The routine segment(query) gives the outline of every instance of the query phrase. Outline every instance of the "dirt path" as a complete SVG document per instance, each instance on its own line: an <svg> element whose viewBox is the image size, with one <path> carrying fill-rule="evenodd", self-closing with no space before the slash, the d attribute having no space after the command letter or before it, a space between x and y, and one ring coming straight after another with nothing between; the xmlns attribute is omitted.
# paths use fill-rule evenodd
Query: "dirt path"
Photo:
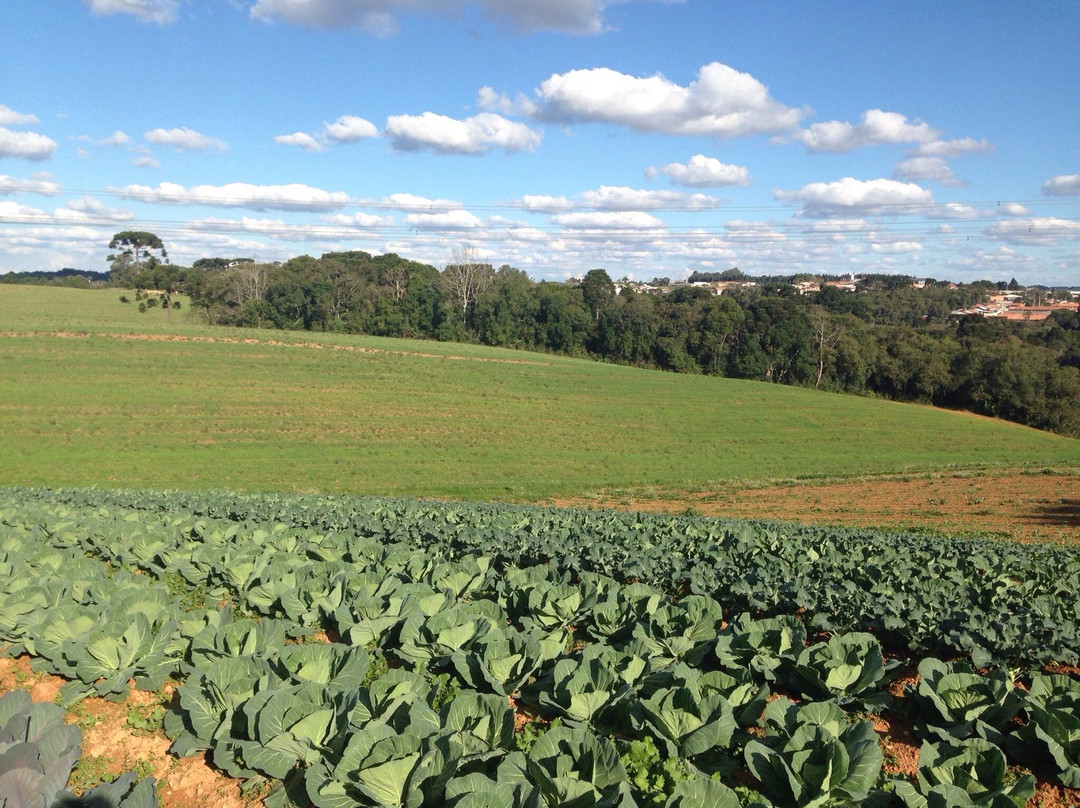
<svg viewBox="0 0 1080 808"><path fill-rule="evenodd" d="M1033 472L1009 471L881 477L835 482L778 484L765 486L735 485L718 490L651 495L645 493L604 495L552 500L555 505L731 517L846 526L930 529L956 535L993 535L1024 540L1050 540L1080 545L1080 469Z"/></svg>

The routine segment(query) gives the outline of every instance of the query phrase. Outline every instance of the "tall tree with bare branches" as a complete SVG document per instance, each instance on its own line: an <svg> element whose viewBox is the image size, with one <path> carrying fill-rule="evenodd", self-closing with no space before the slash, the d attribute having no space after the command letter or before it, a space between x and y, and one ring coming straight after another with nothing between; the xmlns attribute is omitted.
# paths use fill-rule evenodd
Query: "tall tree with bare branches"
<svg viewBox="0 0 1080 808"><path fill-rule="evenodd" d="M495 273L491 264L480 262L475 248L467 245L453 251L451 261L445 268L441 275L441 284L461 305L464 324L468 325L470 307L475 305L476 299L491 286L495 278Z"/></svg>
<svg viewBox="0 0 1080 808"><path fill-rule="evenodd" d="M842 325L835 322L825 309L816 306L811 308L808 315L811 328L811 345L816 355L818 366L815 383L815 388L819 388L823 375L825 362L828 355L836 346L843 335L844 329Z"/></svg>

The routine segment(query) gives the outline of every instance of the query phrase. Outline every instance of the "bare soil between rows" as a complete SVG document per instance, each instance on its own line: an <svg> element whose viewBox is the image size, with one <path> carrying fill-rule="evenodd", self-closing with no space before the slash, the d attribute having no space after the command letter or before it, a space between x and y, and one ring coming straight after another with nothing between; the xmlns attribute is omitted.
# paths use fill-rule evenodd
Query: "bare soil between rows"
<svg viewBox="0 0 1080 808"><path fill-rule="evenodd" d="M1058 469L1036 472L996 471L875 477L841 481L779 483L770 485L737 484L700 492L667 492L601 493L597 495L552 499L553 505L723 517L857 527L912 529L962 536L990 536L1028 541L1046 540L1069 544L1080 544L1080 469Z"/></svg>
<svg viewBox="0 0 1080 808"><path fill-rule="evenodd" d="M79 725L82 732L82 756L79 763L93 771L92 780L111 779L138 766L143 772L151 772L158 782L157 792L159 808L263 808L261 800L254 796L247 797L241 793L241 781L230 778L209 765L206 754L180 758L167 754L171 743L161 731L148 732L137 730L128 723L129 710L150 706L159 699L153 694L132 690L125 703L116 703L95 697L86 699L67 713L66 721ZM35 702L51 702L56 698L65 680L57 676L32 673L29 656L16 659L0 658L0 695L15 689L27 690Z"/></svg>

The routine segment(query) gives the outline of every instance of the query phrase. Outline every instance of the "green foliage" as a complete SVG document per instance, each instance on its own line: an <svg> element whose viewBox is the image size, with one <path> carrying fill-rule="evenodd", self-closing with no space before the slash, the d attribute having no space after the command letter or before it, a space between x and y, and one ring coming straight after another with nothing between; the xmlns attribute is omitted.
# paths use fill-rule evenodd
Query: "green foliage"
<svg viewBox="0 0 1080 808"><path fill-rule="evenodd" d="M535 742L545 733L550 730L562 726L562 720L557 718L549 723L542 723L534 721L530 721L526 722L521 730L515 734L515 746L518 751L528 754Z"/></svg>
<svg viewBox="0 0 1080 808"><path fill-rule="evenodd" d="M1080 566L1076 550L829 529L787 528L705 519L372 499L99 491L7 491L0 505L0 640L35 656L35 669L74 672L68 696L79 696L130 669L148 680L161 664L183 679L171 709L128 707L128 726L146 732L161 723L178 756L205 751L222 772L264 785L270 808L311 801L320 808L381 804L478 808L601 805L732 808L761 795L737 794L713 778L754 775L773 804L806 808L885 799L875 792L884 758L871 725L843 712L875 705L887 672L878 640L843 625L917 616L919 634L892 629L892 640L930 635L989 655L1052 639L1037 652L1061 657L1076 635L1074 590ZM1015 722L1018 694L1007 674L926 659L914 703L933 738L980 733L1067 783L1075 763L1075 682L1037 676ZM904 799L914 808L944 801L1008 808L1027 791L1028 775L995 774L997 746L940 746ZM209 600L242 603L249 613L234 619L232 608L190 610L183 597L190 585L205 585ZM373 647L314 639L320 629L370 638ZM772 687L829 700L796 705L782 698L766 705ZM830 640L803 648L806 624L830 630ZM88 657L111 672L90 682L77 678ZM524 703L534 719L515 732L515 712ZM748 610L723 620L720 602ZM802 622L783 614L800 607Z"/></svg>
<svg viewBox="0 0 1080 808"><path fill-rule="evenodd" d="M680 687L655 691L651 696L634 702L631 708L639 722L647 728L664 746L669 757L675 759L689 759L697 766L710 772L717 771L727 763L727 757L722 753L730 746L736 727L736 723L731 706L720 693L702 694L700 690Z"/></svg>
<svg viewBox="0 0 1080 808"><path fill-rule="evenodd" d="M157 803L153 777L136 781L137 772L128 772L118 778L106 771L111 761L102 756L87 755L80 757L81 732L77 727L65 723L63 710L55 704L33 702L23 690L0 695L0 806L7 808L37 808L42 805L57 808L156 808ZM76 796L63 790L67 785L82 795Z"/></svg>
<svg viewBox="0 0 1080 808"><path fill-rule="evenodd" d="M882 766L883 756L870 721L851 724L836 703L812 703L799 707L783 698L769 704L764 717L767 743L753 740L745 744L744 755L749 769L762 784L765 793L777 803L803 807L830 804L856 803L865 799L874 785Z"/></svg>
<svg viewBox="0 0 1080 808"><path fill-rule="evenodd" d="M776 681L784 664L793 665L805 646L806 629L795 616L755 619L744 613L734 620L720 632L715 652L722 665L729 668L748 668L769 681Z"/></svg>
<svg viewBox="0 0 1080 808"><path fill-rule="evenodd" d="M685 761L661 754L650 735L643 739L631 741L627 744L627 751L621 756L620 760L625 770L636 800L639 806L663 806L678 784L691 779L693 774Z"/></svg>
<svg viewBox="0 0 1080 808"><path fill-rule="evenodd" d="M923 744L920 751L917 783L895 781L895 792L909 808L928 808L935 805L944 808L965 808L972 806L991 808L1020 808L1035 794L1035 779L1030 775L1023 775L1009 782L1004 754L988 741L976 738L962 741Z"/></svg>
<svg viewBox="0 0 1080 808"><path fill-rule="evenodd" d="M561 630L547 633L539 629L519 632L510 627L503 629L494 629L467 649L454 651L452 661L459 676L470 686L479 690L489 690L500 695L509 696L519 691L545 663L555 659L567 645L567 632Z"/></svg>
<svg viewBox="0 0 1080 808"><path fill-rule="evenodd" d="M1020 708L1021 700L1007 671L999 668L978 676L969 665L959 662L945 663L929 656L918 665L920 680L909 696L918 716L917 730L921 736L946 741L977 736L999 743L1009 724Z"/></svg>
<svg viewBox="0 0 1080 808"><path fill-rule="evenodd" d="M1080 683L1068 676L1036 674L1033 678L1031 688L1024 698L1023 707L1028 722L1009 741L1007 748L1020 759L1036 767L1051 772L1057 781L1069 788L1080 788Z"/></svg>
<svg viewBox="0 0 1080 808"><path fill-rule="evenodd" d="M889 695L878 688L887 673L879 641L872 635L865 633L836 634L826 642L805 648L799 655L792 667L792 675L797 686L804 696L814 699L835 698L839 704L844 705L856 700L868 710L880 710L889 702Z"/></svg>
<svg viewBox="0 0 1080 808"><path fill-rule="evenodd" d="M720 631L723 620L722 610L716 600L698 595L693 595L675 604L666 604L646 615L644 620L635 627L634 637L640 641L650 654L663 660L681 660L693 665L700 664L707 654Z"/></svg>
<svg viewBox="0 0 1080 808"><path fill-rule="evenodd" d="M536 783L545 803L552 808L570 808L575 805L596 804L613 804L621 792L629 790L627 775L613 744L605 738L597 738L586 730L557 727L543 734L533 745L527 757L527 769L530 776Z"/></svg>
<svg viewBox="0 0 1080 808"><path fill-rule="evenodd" d="M143 706L131 705L128 710L126 720L127 725L133 729L135 733L144 735L155 733L163 729L164 718L166 710L162 705L149 705Z"/></svg>

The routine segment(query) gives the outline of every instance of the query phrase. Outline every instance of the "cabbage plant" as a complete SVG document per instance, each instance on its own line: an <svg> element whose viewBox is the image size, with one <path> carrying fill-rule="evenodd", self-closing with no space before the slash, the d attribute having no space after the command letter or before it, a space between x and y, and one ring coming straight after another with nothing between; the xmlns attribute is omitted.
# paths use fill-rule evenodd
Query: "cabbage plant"
<svg viewBox="0 0 1080 808"><path fill-rule="evenodd" d="M638 724L647 729L663 744L669 757L687 759L696 765L711 772L719 769L727 760L724 752L730 744L737 726L731 706L723 696L716 692L705 695L686 686L657 691L648 697L632 702L631 711Z"/></svg>
<svg viewBox="0 0 1080 808"><path fill-rule="evenodd" d="M505 626L505 614L495 601L479 600L459 603L429 616L414 611L403 623L400 630L400 645L392 650L396 656L407 662L436 665L448 662L455 652L468 647L486 635L492 628Z"/></svg>
<svg viewBox="0 0 1080 808"><path fill-rule="evenodd" d="M629 639L633 632L635 625L659 608L665 598L654 588L640 582L610 589L606 598L597 602L591 612L590 632L612 643L620 643Z"/></svg>
<svg viewBox="0 0 1080 808"><path fill-rule="evenodd" d="M1002 743L1009 723L1018 712L1021 701L1008 673L1001 669L995 669L983 675L976 674L967 663L959 662L946 663L934 658L926 658L917 666L921 681L909 694L918 714L917 732L922 736L942 740L961 739L977 735L997 743Z"/></svg>
<svg viewBox="0 0 1080 808"><path fill-rule="evenodd" d="M857 701L870 711L880 710L890 702L890 695L877 687L883 682L887 671L879 641L872 634L854 632L834 634L828 641L805 648L799 655L791 669L791 682L804 696L814 699L834 699L842 705Z"/></svg>
<svg viewBox="0 0 1080 808"><path fill-rule="evenodd" d="M866 798L875 784L883 763L883 755L871 722L850 723L842 709L834 702L811 703L800 707L785 699L778 699L767 706L763 719L766 731L766 743L751 739L744 748L744 758L750 770L761 783L765 794L778 804L808 808L834 804L858 803Z"/></svg>
<svg viewBox="0 0 1080 808"><path fill-rule="evenodd" d="M596 725L604 721L605 715L615 706L635 693L636 687L648 670L648 662L643 658L619 652L601 644L593 644L584 648L579 659L565 658L558 661L548 679L543 680L536 688L539 704L572 725L581 724Z"/></svg>
<svg viewBox="0 0 1080 808"><path fill-rule="evenodd" d="M1018 757L1040 767L1052 771L1057 780L1069 788L1080 788L1080 683L1068 676L1036 674L1033 678L1031 688L1024 701L1023 708L1028 721L1010 741L1010 748L1015 750Z"/></svg>
<svg viewBox="0 0 1080 808"><path fill-rule="evenodd" d="M756 725L761 717L770 693L769 686L754 680L749 670L745 669L703 671L680 662L648 675L640 691L641 697L647 697L660 689L682 687L690 689L699 700L715 694L722 696L732 708L736 724L744 728Z"/></svg>
<svg viewBox="0 0 1080 808"><path fill-rule="evenodd" d="M633 634L653 656L657 657L656 667L680 659L691 665L700 665L715 641L723 622L721 606L711 598L699 595L692 595L677 603L669 603L662 605L635 627Z"/></svg>
<svg viewBox="0 0 1080 808"><path fill-rule="evenodd" d="M1023 775L1007 783L1005 757L999 748L986 740L975 738L960 741L923 744L920 750L917 783L902 780L894 781L895 792L909 808L1023 808L1027 800L1034 796L1036 784L1032 775Z"/></svg>
<svg viewBox="0 0 1080 808"><path fill-rule="evenodd" d="M776 681L783 665L794 663L805 647L806 631L803 623L793 616L780 616L771 618L753 619L748 613L743 613L720 632L714 652L725 669L748 669L771 683Z"/></svg>
<svg viewBox="0 0 1080 808"><path fill-rule="evenodd" d="M494 628L466 649L459 649L452 654L451 660L458 674L467 685L477 690L494 693L506 697L513 695L547 663L557 658L566 647L569 636L566 630L557 630L549 633L536 628L520 632L510 626L502 628Z"/></svg>
<svg viewBox="0 0 1080 808"><path fill-rule="evenodd" d="M546 732L534 743L527 757L527 772L538 787L544 803L551 808L575 808L579 806L600 806L633 805L626 773L616 749L610 740L597 737L584 728L557 727Z"/></svg>
<svg viewBox="0 0 1080 808"><path fill-rule="evenodd" d="M79 757L81 741L81 734L77 726L65 724L63 709L52 703L33 703L27 692L16 690L0 696L0 805L4 808L140 808L156 808L155 778L149 777L137 782L135 772L127 772L111 783L101 784L78 797L63 790Z"/></svg>
<svg viewBox="0 0 1080 808"><path fill-rule="evenodd" d="M0 805L21 806L48 806L63 789L80 754L81 734L77 727L65 724L63 710L55 704L33 704L26 691L16 690L0 696Z"/></svg>

